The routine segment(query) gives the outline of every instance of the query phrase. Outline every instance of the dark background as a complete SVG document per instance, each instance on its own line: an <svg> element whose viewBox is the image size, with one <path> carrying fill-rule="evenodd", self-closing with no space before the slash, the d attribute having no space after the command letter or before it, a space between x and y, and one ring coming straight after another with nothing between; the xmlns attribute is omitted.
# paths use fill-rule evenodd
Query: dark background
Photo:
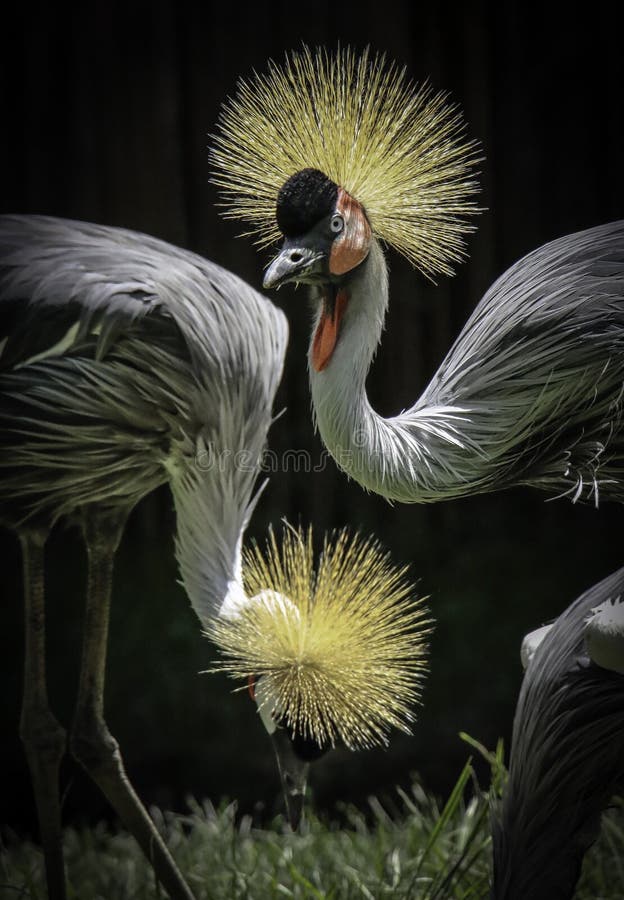
<svg viewBox="0 0 624 900"><path fill-rule="evenodd" d="M469 242L470 260L435 288L391 253L391 303L387 330L369 380L370 400L385 415L413 404L487 285L519 256L551 238L624 215L623 114L624 59L620 30L599 3L555 23L526 12L522 3L451 5L413 2L219 3L195 7L163 2L93 4L72 15L30 6L13 25L2 23L2 210L54 214L143 230L208 256L258 286L267 260L215 212L216 193L208 181L207 145L222 102L239 77L305 42L373 47L404 63L413 78L448 91L464 110L471 135L483 142L483 213ZM393 506L351 484L329 463L320 474L291 471L274 475L249 530L260 537L283 516L324 529L348 523L380 537L398 562L409 562L437 618L425 703L412 738L397 737L388 752L335 753L318 765L312 779L315 804L326 810L345 797L364 804L368 792L389 791L416 771L434 791L445 793L469 752L457 735L462 729L492 747L499 735L508 738L521 673L518 652L522 635L562 610L576 595L621 564L621 513L616 507L582 508L526 490L426 507ZM213 653L176 581L171 500L166 488L145 499L130 521L118 559L109 659L107 714L112 731L120 740L131 776L145 800L181 810L186 795L236 798L244 810L273 811L278 785L269 743L246 695L231 695L228 682L198 672L208 667ZM17 542L5 532L1 539L0 682L1 695L0 820L20 829L32 827L33 807L25 763L17 736L21 682L22 626L20 566ZM76 535L59 529L48 544L50 700L62 721L68 725L75 696L85 563ZM273 300L284 308L292 324L287 366L277 405L288 409L271 431L272 450L309 449L317 459L322 449L311 425L305 358L310 316L302 295L283 290ZM63 772L66 820L107 815L106 806L69 760Z"/></svg>

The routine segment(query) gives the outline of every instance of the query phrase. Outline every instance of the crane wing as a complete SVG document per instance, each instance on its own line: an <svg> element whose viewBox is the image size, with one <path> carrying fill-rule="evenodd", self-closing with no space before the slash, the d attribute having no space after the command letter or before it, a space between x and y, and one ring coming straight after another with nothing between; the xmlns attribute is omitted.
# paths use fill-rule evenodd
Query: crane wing
<svg viewBox="0 0 624 900"><path fill-rule="evenodd" d="M496 280L478 304L417 405L454 401L459 404L475 398L495 396L504 392L514 380L521 383L566 366L596 365L596 347L602 347L606 354L624 350L624 219L562 237L534 250L515 263ZM562 344L569 348L569 356L562 352Z"/></svg>
<svg viewBox="0 0 624 900"><path fill-rule="evenodd" d="M563 490L575 500L605 494L621 496L618 459L624 455L624 431L621 426L624 383L624 220L563 237L529 253L505 272L484 295L419 401L403 417L417 425L431 410L456 411L464 447L471 448L470 459L480 459L479 471L484 480L501 487L506 483L530 483L548 490Z"/></svg>

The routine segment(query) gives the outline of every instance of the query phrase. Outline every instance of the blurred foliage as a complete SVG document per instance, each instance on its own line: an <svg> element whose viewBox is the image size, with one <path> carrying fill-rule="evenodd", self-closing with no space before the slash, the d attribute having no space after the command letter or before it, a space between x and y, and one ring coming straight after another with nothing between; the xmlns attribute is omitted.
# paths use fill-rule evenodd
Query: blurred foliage
<svg viewBox="0 0 624 900"><path fill-rule="evenodd" d="M300 833L292 834L279 816L260 829L251 816L238 817L236 805L223 803L216 809L210 802L188 801L190 812L184 816L164 815L155 807L150 811L197 900L292 898L299 900L382 900L476 900L487 897L491 868L489 813L505 775L500 750L488 755L493 774L490 792L482 791L469 761L464 767L443 807L415 780L408 790L399 789L384 804L376 797L369 798L368 815L348 804L341 811L342 826L307 813ZM64 842L68 879L68 897L83 900L148 900L163 896L139 847L128 835L101 824L92 829L66 829ZM604 817L602 835L585 860L576 900L619 900L624 890L624 805L618 804ZM33 900L45 900L43 863L40 850L8 833L0 854L0 900L21 896Z"/></svg>

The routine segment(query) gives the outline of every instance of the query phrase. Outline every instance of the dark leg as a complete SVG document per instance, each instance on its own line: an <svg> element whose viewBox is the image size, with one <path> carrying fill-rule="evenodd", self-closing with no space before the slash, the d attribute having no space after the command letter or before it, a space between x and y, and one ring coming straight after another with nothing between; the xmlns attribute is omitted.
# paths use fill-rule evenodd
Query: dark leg
<svg viewBox="0 0 624 900"><path fill-rule="evenodd" d="M20 724L20 735L24 745L32 779L44 854L49 900L65 900L65 876L62 851L59 788L59 770L66 744L66 734L49 709L46 682L44 594L44 549L47 533L32 531L20 533L23 558L25 610L25 653L24 690Z"/></svg>
<svg viewBox="0 0 624 900"><path fill-rule="evenodd" d="M87 514L85 518L84 533L88 554L88 589L78 701L71 736L71 750L100 788L119 816L124 825L133 835L150 861L158 878L173 900L194 900L192 895L156 828L134 791L126 775L118 745L108 730L103 713L103 696L113 562L125 522L125 517L97 517Z"/></svg>

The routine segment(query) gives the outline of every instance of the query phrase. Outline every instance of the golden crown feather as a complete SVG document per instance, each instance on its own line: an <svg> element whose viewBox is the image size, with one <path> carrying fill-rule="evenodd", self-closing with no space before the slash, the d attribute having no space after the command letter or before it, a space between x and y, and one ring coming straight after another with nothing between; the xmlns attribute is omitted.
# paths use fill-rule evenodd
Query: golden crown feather
<svg viewBox="0 0 624 900"><path fill-rule="evenodd" d="M346 529L325 538L319 561L315 568L312 531L286 527L280 547L271 530L264 553L255 543L244 552L243 571L246 594L256 598L233 620L217 620L208 633L222 654L213 671L224 671L235 679L261 678L269 696L275 699L277 713L283 725L326 746L340 741L352 749L385 744L392 726L409 733L415 705L419 703L427 664L427 639L433 627L424 600L416 598L414 585L407 579L407 567L398 567L374 540L350 535Z"/></svg>
<svg viewBox="0 0 624 900"><path fill-rule="evenodd" d="M463 118L445 93L436 93L426 84L419 87L409 80L405 70L366 49L359 57L350 47L333 52L305 47L286 56L282 67L270 60L267 72L239 82L237 94L223 105L210 154L214 171L213 182L221 189L225 216L251 223L250 234L264 247L281 237L274 217L278 191L289 177L308 166L319 170L363 204L375 235L407 257L423 274L452 273L451 263L464 258L464 235L473 229L466 217L480 210L473 199L478 190L474 169L479 160L478 142L466 139Z"/></svg>

